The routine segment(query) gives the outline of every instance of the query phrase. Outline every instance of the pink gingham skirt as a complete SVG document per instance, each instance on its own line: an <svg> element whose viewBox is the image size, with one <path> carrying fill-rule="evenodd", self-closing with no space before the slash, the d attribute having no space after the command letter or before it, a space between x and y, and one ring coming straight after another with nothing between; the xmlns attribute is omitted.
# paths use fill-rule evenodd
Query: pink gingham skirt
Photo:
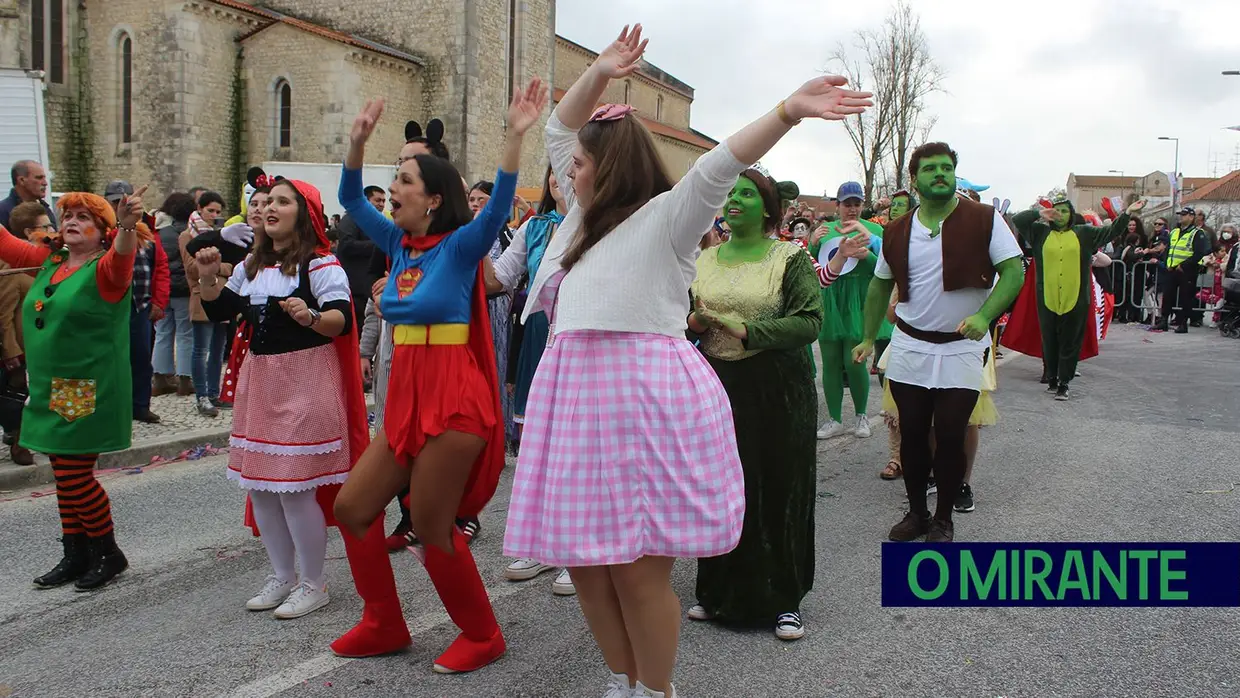
<svg viewBox="0 0 1240 698"><path fill-rule="evenodd" d="M533 558L545 564L567 567L624 564L645 556L712 557L731 551L738 543L744 517L745 491L729 400L715 374L695 347L685 339L652 334L593 331L573 331L554 335L532 382L503 550L507 556Z"/></svg>

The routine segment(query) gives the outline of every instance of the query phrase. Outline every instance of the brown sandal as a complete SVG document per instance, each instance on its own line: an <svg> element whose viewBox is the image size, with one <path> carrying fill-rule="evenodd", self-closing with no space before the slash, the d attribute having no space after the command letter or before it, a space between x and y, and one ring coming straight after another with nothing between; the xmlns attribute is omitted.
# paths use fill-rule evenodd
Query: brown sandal
<svg viewBox="0 0 1240 698"><path fill-rule="evenodd" d="M902 477L902 467L900 463L893 460L888 462L887 466L880 473L880 478L887 480L893 480Z"/></svg>

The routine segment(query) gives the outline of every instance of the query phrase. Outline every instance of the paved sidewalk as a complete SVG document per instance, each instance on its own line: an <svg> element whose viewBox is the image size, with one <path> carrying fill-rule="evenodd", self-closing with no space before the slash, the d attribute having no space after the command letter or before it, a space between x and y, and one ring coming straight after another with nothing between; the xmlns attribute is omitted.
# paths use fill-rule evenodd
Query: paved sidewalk
<svg viewBox="0 0 1240 698"><path fill-rule="evenodd" d="M226 446L231 422L231 410L221 410L218 417L213 418L200 415L197 411L192 396L167 395L152 399L152 410L163 419L161 423L152 425L133 421L133 443L128 450L100 455L99 469L117 468L145 464L156 458L172 458L197 445ZM54 479L47 456L36 454L36 463L32 466L16 466L10 459L8 447L0 447L0 491L52 483Z"/></svg>

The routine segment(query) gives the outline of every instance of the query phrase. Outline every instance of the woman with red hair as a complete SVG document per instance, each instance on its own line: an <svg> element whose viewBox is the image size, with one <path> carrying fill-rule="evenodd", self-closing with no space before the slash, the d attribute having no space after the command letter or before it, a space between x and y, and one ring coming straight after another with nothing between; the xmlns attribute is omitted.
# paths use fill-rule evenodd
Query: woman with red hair
<svg viewBox="0 0 1240 698"><path fill-rule="evenodd" d="M99 453L124 450L131 444L132 398L129 357L130 293L135 254L139 245L148 245L154 236L141 222L144 187L121 200L116 210L101 196L76 191L59 199L63 248L56 250L22 241L0 227L0 258L16 268L37 267L34 283L23 304L23 328L28 366L29 398L23 414L20 446L51 456L62 528L63 558L51 571L34 580L36 587L51 588L75 581L78 592L101 588L126 569L129 563L115 543L109 498L93 473Z"/></svg>

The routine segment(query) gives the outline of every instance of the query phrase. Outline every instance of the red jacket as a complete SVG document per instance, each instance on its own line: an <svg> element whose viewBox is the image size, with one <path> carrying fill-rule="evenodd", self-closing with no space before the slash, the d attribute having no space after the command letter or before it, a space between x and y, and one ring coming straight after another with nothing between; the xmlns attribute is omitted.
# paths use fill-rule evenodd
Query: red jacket
<svg viewBox="0 0 1240 698"><path fill-rule="evenodd" d="M171 278L169 269L168 258L158 235L156 235L153 242L155 247L154 252L152 274L151 303L162 310L167 308L170 298L170 286ZM152 232L156 230L153 216L146 215L146 223Z"/></svg>

